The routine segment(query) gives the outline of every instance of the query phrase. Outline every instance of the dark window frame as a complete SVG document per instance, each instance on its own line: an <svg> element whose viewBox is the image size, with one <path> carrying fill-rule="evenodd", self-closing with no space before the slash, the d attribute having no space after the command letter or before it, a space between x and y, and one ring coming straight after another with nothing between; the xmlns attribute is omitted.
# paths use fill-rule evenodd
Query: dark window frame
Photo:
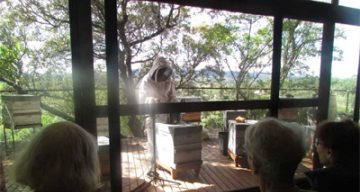
<svg viewBox="0 0 360 192"><path fill-rule="evenodd" d="M333 36L335 23L346 24L360 26L360 10L337 5L336 1L332 4L310 1L299 1L255 0L251 1L241 0L236 1L230 0L149 0L148 1L176 4L187 6L207 8L271 16L275 17L273 64L271 95L270 100L230 101L204 102L185 103L158 104L158 108L154 109L149 105L142 104L136 105L119 105L117 57L116 4L116 0L105 0L106 28L105 26L106 43L108 90L108 106L96 106L93 73L92 42L91 15L91 0L69 0L70 29L71 35L72 63L73 68L75 119L77 123L88 129L92 134L96 135L96 117L109 116L110 154L111 180L111 191L121 191L122 186L121 179L121 139L119 131L115 128L120 126L119 116L127 115L153 113L228 110L233 109L270 109L270 116L277 116L278 108L297 107L319 107L318 121L326 119L328 106L330 87L333 44ZM319 98L301 99L279 99L279 86L281 47L281 31L283 18L297 19L323 23L324 27L321 61ZM354 111L354 120L359 121L360 63L360 54L359 60Z"/></svg>

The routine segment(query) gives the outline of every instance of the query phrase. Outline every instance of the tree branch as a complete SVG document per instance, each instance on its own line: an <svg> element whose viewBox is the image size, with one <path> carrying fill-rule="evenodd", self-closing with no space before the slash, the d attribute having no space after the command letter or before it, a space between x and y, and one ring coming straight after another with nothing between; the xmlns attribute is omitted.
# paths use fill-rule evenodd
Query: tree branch
<svg viewBox="0 0 360 192"><path fill-rule="evenodd" d="M54 108L42 102L41 103L41 108L47 111L52 114L60 117L68 121L72 121L73 122L75 121L74 117L71 116L66 113L65 113Z"/></svg>

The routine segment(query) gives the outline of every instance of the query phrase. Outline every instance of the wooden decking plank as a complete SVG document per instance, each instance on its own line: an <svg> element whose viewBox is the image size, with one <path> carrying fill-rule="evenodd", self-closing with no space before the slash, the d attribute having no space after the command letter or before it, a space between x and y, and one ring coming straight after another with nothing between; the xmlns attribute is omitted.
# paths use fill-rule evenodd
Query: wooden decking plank
<svg viewBox="0 0 360 192"><path fill-rule="evenodd" d="M203 147L202 151L202 155L203 163L199 176L202 182L204 182L208 184L208 187L204 188L204 191L209 192L217 191L213 180L209 175L207 167L207 162L208 164L209 159L211 156L209 157L207 153L206 154L207 148L207 143L206 141L202 143Z"/></svg>
<svg viewBox="0 0 360 192"><path fill-rule="evenodd" d="M225 157L220 154L220 150L218 145L215 140L211 140L211 146L213 146L212 150L216 148L219 152L217 156L213 155L214 159L213 160L218 163L225 164L227 165L222 169L219 170L228 177L225 178L230 178L231 183L235 184L235 188L233 189L245 188L255 186L257 185L257 181L255 180L255 176L253 175L252 174L250 170L242 168L237 168L233 162L230 157Z"/></svg>
<svg viewBox="0 0 360 192"><path fill-rule="evenodd" d="M251 172L252 171L236 167L231 159L221 154L216 138L202 142L203 147L202 152L203 165L197 178L194 171L179 172L178 179L174 181L181 183L180 185L172 184L165 182L164 186L152 183L144 184L145 182L149 182L149 178L147 178L146 174L151 165L149 158L146 153L146 140L142 138L129 138L122 141L122 151L123 191L126 192L132 191L143 184L146 187L136 192L186 192L211 192L226 191L236 189L241 189L256 186L259 184L256 178ZM21 186L8 180L7 181L8 192L15 192L24 190ZM310 169L300 164L297 170L296 178L304 177L304 174L300 172L308 171ZM173 181L169 172L162 170L158 170L161 177L165 179ZM10 167L7 163L5 173L6 175Z"/></svg>
<svg viewBox="0 0 360 192"><path fill-rule="evenodd" d="M229 184L223 179L219 179L218 175L215 170L216 167L211 164L216 161L213 160L215 160L213 154L214 156L214 150L213 145L210 140L206 142L208 143L207 144L206 147L203 149L206 154L211 157L210 161L207 160L206 162L206 166L204 166L205 170L209 171L208 172L208 175L212 178L213 182L214 185L215 183L216 188L220 188L222 192L223 191L227 190L230 187L226 186ZM216 189L217 191L219 190L217 189Z"/></svg>
<svg viewBox="0 0 360 192"><path fill-rule="evenodd" d="M214 142L213 143L214 139L210 139L208 140L203 142L205 145L204 150L206 162L208 163L210 173L215 182L213 184L222 190L227 190L231 187L229 187L230 184L222 177L217 177L219 176L217 167L213 165L218 160L220 152L218 146ZM217 191L219 190L217 189L216 189Z"/></svg>
<svg viewBox="0 0 360 192"><path fill-rule="evenodd" d="M194 191L198 191L202 192L205 191L204 188L205 186L206 188L207 184L201 183L200 177L195 175L195 172L193 171L188 171L186 172L181 172L178 174L179 178L179 179L175 181L179 181L180 180L186 187L188 192Z"/></svg>
<svg viewBox="0 0 360 192"><path fill-rule="evenodd" d="M164 190L160 187L159 187L157 183L146 175L150 170L151 172L152 167L152 163L151 158L152 155L149 154L150 152L149 148L148 150L147 142L148 141L144 140L143 145L143 150L144 148L142 155L143 153L143 158L146 162L146 165L148 165L144 167L145 173L145 181L149 183L149 187L144 191L149 192L164 192Z"/></svg>
<svg viewBox="0 0 360 192"><path fill-rule="evenodd" d="M134 174L132 175L131 179L135 178L134 183L137 186L141 185L143 183L140 181L142 176L140 172L141 166L136 166L140 163L139 162L136 158L137 153L135 152L139 149L136 148L136 144L133 139L128 143L130 144L129 147L130 152L128 153L132 152L131 158L130 159L133 163L133 167L135 170Z"/></svg>
<svg viewBox="0 0 360 192"><path fill-rule="evenodd" d="M162 186L162 187L164 191L180 191L180 188L177 187L176 184L170 182L176 182L172 179L170 174L169 174L164 170L160 170L159 173L160 177L165 180L163 181ZM181 181L175 181L177 182L181 185L182 184Z"/></svg>
<svg viewBox="0 0 360 192"><path fill-rule="evenodd" d="M209 140L203 142L203 147L202 154L203 160L204 162L202 167L202 171L200 175L207 183L211 185L212 186L208 188L205 190L216 191L222 191L224 190L217 180L220 178L216 178L210 170L210 168L209 164L214 160L211 152L212 146L208 145L210 144Z"/></svg>
<svg viewBox="0 0 360 192"><path fill-rule="evenodd" d="M146 183L146 174L148 170L150 165L147 163L148 161L145 154L144 153L145 151L143 145L144 141L142 140L136 140L136 144L137 148L136 153L137 151L137 156L139 160L139 164L141 168L141 173L142 185L145 181Z"/></svg>
<svg viewBox="0 0 360 192"><path fill-rule="evenodd" d="M133 151L136 155L135 156L134 166L138 167L137 171L138 183L140 185L145 185L150 186L150 182L149 184L143 184L148 181L146 181L146 174L150 169L150 164L147 162L149 161L147 156L146 154L147 150L145 150L144 145L145 147L146 143L143 139L133 139L132 143Z"/></svg>
<svg viewBox="0 0 360 192"><path fill-rule="evenodd" d="M203 191L210 192L216 192L216 185L215 187L213 179L208 175L208 169L204 168L208 165L206 164L208 163L204 162L202 168L200 176L199 174L200 180L200 182L203 182L207 184L207 186L203 188L205 190Z"/></svg>
<svg viewBox="0 0 360 192"><path fill-rule="evenodd" d="M235 165L229 156L222 156L221 154L219 155L223 157L220 157L218 161L224 165L224 169L220 169L229 181L234 184L234 189L245 188L257 185L255 178L250 169L240 168L236 168Z"/></svg>
<svg viewBox="0 0 360 192"><path fill-rule="evenodd" d="M122 141L122 174L123 180L122 178L123 183L122 187L124 191L129 191L131 190L131 186L130 175L132 171L130 168L131 164L130 159L130 155L129 150L128 141L127 139ZM125 180L124 178L125 176Z"/></svg>
<svg viewBox="0 0 360 192"><path fill-rule="evenodd" d="M215 164L214 169L220 178L223 178L224 183L227 185L227 190L236 189L237 184L238 182L235 175L230 176L229 172L230 174L231 172L227 169L230 169L230 167L223 166L224 164L224 157L220 152L219 146L216 144L215 144L214 140L209 140L211 141L208 141L215 150L209 150L209 153L211 153L213 157L214 157L218 160L211 163ZM222 166L223 167L220 168L216 165ZM226 161L228 162L228 160L225 160Z"/></svg>

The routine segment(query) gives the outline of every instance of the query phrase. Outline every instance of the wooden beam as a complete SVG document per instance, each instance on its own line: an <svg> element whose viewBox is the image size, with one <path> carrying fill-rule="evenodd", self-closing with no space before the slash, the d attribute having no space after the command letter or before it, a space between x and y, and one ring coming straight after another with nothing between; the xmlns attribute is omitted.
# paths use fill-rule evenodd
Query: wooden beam
<svg viewBox="0 0 360 192"><path fill-rule="evenodd" d="M330 96L331 77L332 61L333 53L334 39L335 23L329 22L328 22L323 25L323 33L322 46L321 61L320 74L319 91L318 89L319 106L317 120L319 122L320 122L327 119L328 117L328 112Z"/></svg>
<svg viewBox="0 0 360 192"><path fill-rule="evenodd" d="M120 116L135 115L141 115L153 113L159 114L160 113L185 112L211 111L233 110L240 109L266 109L270 107L270 100L251 100L249 101L226 101L204 102L189 102L181 103L183 102L173 103L146 104L133 104L121 105L119 106L120 110ZM106 117L108 109L107 106L97 106L97 117Z"/></svg>
<svg viewBox="0 0 360 192"><path fill-rule="evenodd" d="M280 99L279 104L279 108L293 108L298 107L296 108L307 107L317 107L319 102L318 98L311 98L309 99Z"/></svg>
<svg viewBox="0 0 360 192"><path fill-rule="evenodd" d="M355 99L354 110L354 114L353 119L355 122L359 122L359 113L360 107L359 109L360 101L360 51L359 49L359 53L358 68L357 79L356 90Z"/></svg>
<svg viewBox="0 0 360 192"><path fill-rule="evenodd" d="M69 0L70 31L71 41L72 67L74 98L75 122L91 133L96 136L97 132L96 130L95 103L94 75L93 58L92 30L91 13L91 5L90 0Z"/></svg>
<svg viewBox="0 0 360 192"><path fill-rule="evenodd" d="M108 101L108 108L107 113L109 124L110 149L111 191L116 192L122 191L122 184L121 151L120 122L119 117L119 83L118 60L118 51L117 28L117 9L116 0L105 0L105 30L106 52L107 81L108 95L107 93Z"/></svg>
<svg viewBox="0 0 360 192"><path fill-rule="evenodd" d="M278 117L279 97L280 83L281 61L281 49L282 39L283 21L283 17L281 16L275 16L274 20L273 35L273 49L272 64L271 93L271 105L269 109L270 113L270 116L274 117Z"/></svg>
<svg viewBox="0 0 360 192"><path fill-rule="evenodd" d="M332 62L333 52L334 41L335 23L331 22L326 22L323 27L322 51L321 58L320 77L319 88L318 92L319 104L317 116L317 122L320 122L328 118L328 113L330 97L331 75ZM313 159L313 168L316 169L321 167L318 155L314 147L313 154L314 152Z"/></svg>
<svg viewBox="0 0 360 192"><path fill-rule="evenodd" d="M228 0L161 0L141 0L145 1L161 2L165 3L174 4L212 9L246 13L273 16L279 14L285 18L289 18L317 22L323 22L330 21L338 23L354 25L360 26L360 10L358 9L340 6L333 4L304 0L290 0L286 1L276 0Z"/></svg>
<svg viewBox="0 0 360 192"><path fill-rule="evenodd" d="M195 102L177 103L173 103L147 104L133 104L121 105L119 106L120 110L119 116L140 115L149 114L153 112L158 114L161 113L189 112L208 111L238 110L239 109L266 109L270 108L272 102L269 100L250 100L248 101L227 101L205 102ZM279 107L283 108L300 107L316 107L318 104L318 98L312 98L310 99L283 99L279 101ZM108 106L97 106L96 113L96 117L107 117L108 111Z"/></svg>

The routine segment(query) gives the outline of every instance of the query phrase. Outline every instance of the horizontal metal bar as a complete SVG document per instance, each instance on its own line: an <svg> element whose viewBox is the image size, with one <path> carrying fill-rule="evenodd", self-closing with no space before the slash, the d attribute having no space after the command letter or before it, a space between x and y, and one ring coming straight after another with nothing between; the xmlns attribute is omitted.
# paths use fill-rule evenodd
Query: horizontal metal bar
<svg viewBox="0 0 360 192"><path fill-rule="evenodd" d="M318 22L332 21L333 22L347 24L360 26L360 10L358 9L341 6L327 3L304 0L303 1L297 0L290 0L286 1L276 0L251 0L253 1L245 0L197 0L145 0L148 1L161 2L165 3L176 4L187 6L199 7L206 8L236 12L240 12L252 14L266 15L270 16L279 15L290 18Z"/></svg>
<svg viewBox="0 0 360 192"><path fill-rule="evenodd" d="M138 104L120 105L119 108L121 116L132 115L138 115L151 114L153 113L158 114L162 113L183 112L210 111L224 110L247 109L268 109L271 103L269 100L252 100L250 101L227 101L205 102L185 102L171 103L149 104ZM97 117L107 117L107 106L97 106Z"/></svg>

